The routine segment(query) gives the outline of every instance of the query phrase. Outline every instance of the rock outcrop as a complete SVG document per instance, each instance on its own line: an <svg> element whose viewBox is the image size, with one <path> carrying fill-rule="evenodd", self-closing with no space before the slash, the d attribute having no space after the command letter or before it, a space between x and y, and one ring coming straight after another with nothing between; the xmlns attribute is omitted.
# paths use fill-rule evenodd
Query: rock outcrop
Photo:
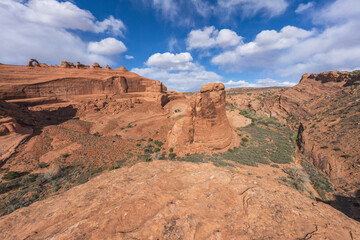
<svg viewBox="0 0 360 240"><path fill-rule="evenodd" d="M76 67L78 69L88 69L89 67L89 65L85 65L80 63L81 62L77 62Z"/></svg>
<svg viewBox="0 0 360 240"><path fill-rule="evenodd" d="M75 68L75 65L73 63L65 61L61 61L61 63L60 67L63 68Z"/></svg>
<svg viewBox="0 0 360 240"><path fill-rule="evenodd" d="M27 67L22 73L17 72L20 66L13 67L4 64L0 70L1 76L5 76L0 81L0 99L4 100L24 98L51 97L66 97L79 95L104 94L139 93L151 92L156 93L163 93L168 90L161 82L145 78L131 72L111 70L112 71L79 71L75 69L69 72L54 68L41 68L41 71L29 71ZM72 68L70 63L62 61L62 68ZM18 81L26 77L20 74L26 74L27 81Z"/></svg>
<svg viewBox="0 0 360 240"><path fill-rule="evenodd" d="M178 239L276 239L280 240L297 239L349 239L358 240L360 235L360 223L348 217L324 203L316 202L294 190L278 183L265 174L261 179L249 175L241 168L231 171L208 164L198 164L182 162L156 161L150 163L140 163L130 168L116 169L68 191L18 210L9 215L0 218L0 238L9 240L22 239L165 239L173 240Z"/></svg>
<svg viewBox="0 0 360 240"><path fill-rule="evenodd" d="M35 59L30 59L29 63L28 61L28 66L31 67L35 67L33 66L40 67L40 63Z"/></svg>
<svg viewBox="0 0 360 240"><path fill-rule="evenodd" d="M94 62L92 66L92 68L96 69L97 68L101 68L100 64L96 62Z"/></svg>
<svg viewBox="0 0 360 240"><path fill-rule="evenodd" d="M185 117L177 121L172 129L169 133L168 140L169 147L174 148L176 152L182 155L189 153L214 152L222 152L239 144L239 139L237 134L233 130L230 125L226 114L225 87L222 83L212 83L203 86L198 94L193 97Z"/></svg>

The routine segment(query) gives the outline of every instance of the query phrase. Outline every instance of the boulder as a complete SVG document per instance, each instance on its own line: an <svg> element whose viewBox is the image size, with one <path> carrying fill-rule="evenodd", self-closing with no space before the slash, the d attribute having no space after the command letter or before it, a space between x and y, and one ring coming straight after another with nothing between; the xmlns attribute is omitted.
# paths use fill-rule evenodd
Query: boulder
<svg viewBox="0 0 360 240"><path fill-rule="evenodd" d="M231 127L226 114L225 87L222 83L211 83L203 86L198 94L193 97L185 117L177 121L168 135L169 147L173 148L179 156L189 153L214 152L221 152L238 145L240 141L238 136Z"/></svg>
<svg viewBox="0 0 360 240"><path fill-rule="evenodd" d="M76 67L78 69L86 69L90 67L87 65L82 64L79 62L77 62Z"/></svg>
<svg viewBox="0 0 360 240"><path fill-rule="evenodd" d="M115 69L122 72L128 72L128 71L124 66L120 66L122 67Z"/></svg>
<svg viewBox="0 0 360 240"><path fill-rule="evenodd" d="M63 68L75 68L75 65L73 63L65 61L61 61L61 63L60 67Z"/></svg>
<svg viewBox="0 0 360 240"><path fill-rule="evenodd" d="M101 68L100 64L96 62L94 62L92 66L92 68Z"/></svg>

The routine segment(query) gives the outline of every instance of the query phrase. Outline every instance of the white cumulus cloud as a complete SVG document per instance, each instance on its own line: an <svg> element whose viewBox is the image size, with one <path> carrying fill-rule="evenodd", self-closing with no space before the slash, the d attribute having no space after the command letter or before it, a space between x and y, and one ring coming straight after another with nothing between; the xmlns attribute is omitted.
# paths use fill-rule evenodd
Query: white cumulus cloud
<svg viewBox="0 0 360 240"><path fill-rule="evenodd" d="M153 79L162 81L168 88L169 90L184 91L198 91L204 84L214 82L220 82L223 77L214 72L206 71L204 67L198 63L194 63L191 54L186 52L182 53L175 54L167 52L162 54L158 53L151 55L145 64L147 66L143 68L134 68L130 71L137 73L142 76Z"/></svg>
<svg viewBox="0 0 360 240"><path fill-rule="evenodd" d="M67 1L45 0L31 0L27 1L9 0L2 0L0 3L0 24L1 28L0 41L0 61L4 63L15 64L24 64L31 58L36 58L40 61L50 64L59 64L61 60L66 60L75 62L80 61L87 64L90 64L95 61L104 64L112 64L112 59L98 52L92 52L88 51L88 43L80 38L77 34L70 30L86 31L96 33L105 33L118 36L122 36L125 29L123 22L110 16L106 19L102 21L98 21L88 10L81 9L71 2Z"/></svg>
<svg viewBox="0 0 360 240"><path fill-rule="evenodd" d="M151 67L155 67L163 69L170 71L177 70L181 70L181 71L194 69L196 64L192 63L193 59L190 53L186 52L175 54L168 52L164 52L166 53L156 53L149 57L149 58L146 63L147 66Z"/></svg>
<svg viewBox="0 0 360 240"><path fill-rule="evenodd" d="M134 59L134 56L129 55L125 55L125 59L132 60L130 59Z"/></svg>
<svg viewBox="0 0 360 240"><path fill-rule="evenodd" d="M309 2L305 4L303 3L299 4L296 10L294 11L297 13L302 13L310 9L314 6L314 2Z"/></svg>
<svg viewBox="0 0 360 240"><path fill-rule="evenodd" d="M203 29L193 30L189 33L186 41L188 50L195 49L205 49L209 48L218 47L225 48L238 45L242 41L242 37L237 35L237 33L231 30L227 29L217 30L214 26L210 26Z"/></svg>
<svg viewBox="0 0 360 240"><path fill-rule="evenodd" d="M127 49L125 45L120 41L114 38L108 38L104 39L99 42L90 42L88 46L88 49L90 52L102 55L115 55L120 54L126 51L127 51Z"/></svg>
<svg viewBox="0 0 360 240"><path fill-rule="evenodd" d="M231 80L227 82L224 83L227 88L232 88L247 87L251 87L255 88L260 87L289 87L293 86L297 84L296 82L282 81L275 80L270 78L265 78L267 79L261 79L255 80L255 83L251 83L243 80L235 81Z"/></svg>

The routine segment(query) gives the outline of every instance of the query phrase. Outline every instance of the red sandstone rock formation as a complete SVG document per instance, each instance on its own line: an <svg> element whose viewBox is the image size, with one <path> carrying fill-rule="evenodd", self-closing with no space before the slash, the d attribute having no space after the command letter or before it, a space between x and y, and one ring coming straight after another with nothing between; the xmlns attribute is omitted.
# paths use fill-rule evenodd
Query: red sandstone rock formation
<svg viewBox="0 0 360 240"><path fill-rule="evenodd" d="M279 240L298 239L348 239L359 240L360 223L347 217L342 213L321 202L316 202L292 189L280 184L264 173L260 179L246 173L251 169L236 168L232 171L209 164L198 164L182 162L155 161L151 163L140 163L130 168L121 168L104 174L88 182L61 194L20 209L11 214L0 218L0 238L9 240L26 239L165 239L173 240L178 239L275 239Z"/></svg>
<svg viewBox="0 0 360 240"><path fill-rule="evenodd" d="M89 67L89 65L85 65L80 63L81 62L77 62L76 67L78 69L88 69Z"/></svg>
<svg viewBox="0 0 360 240"><path fill-rule="evenodd" d="M225 86L220 83L212 83L203 86L198 94L193 97L185 117L177 121L172 129L169 133L168 140L169 147L174 148L176 152L183 155L187 153L216 152L224 151L239 144L239 139L237 135L230 126L226 113L225 90L224 92Z"/></svg>
<svg viewBox="0 0 360 240"><path fill-rule="evenodd" d="M54 68L44 68L40 71L36 72L26 72L26 77L27 81L21 81L24 77L16 71L21 67L13 67L8 65L4 65L0 70L0 74L4 73L2 79L0 79L0 99L36 98L37 97L64 97L80 95L95 94L111 94L143 92L152 92L163 93L168 90L160 81L156 81L142 77L134 73L126 71L107 70L94 72L88 71L80 71L73 69L62 70ZM69 68L70 63L62 61L62 67ZM9 74L10 69L15 70Z"/></svg>
<svg viewBox="0 0 360 240"><path fill-rule="evenodd" d="M107 64L105 68L109 70L111 70L111 67L108 65Z"/></svg>
<svg viewBox="0 0 360 240"><path fill-rule="evenodd" d="M73 63L65 61L61 61L61 63L60 67L63 68L75 68L75 65Z"/></svg>
<svg viewBox="0 0 360 240"><path fill-rule="evenodd" d="M96 69L97 68L101 68L100 64L96 62L94 62L92 66L92 68Z"/></svg>
<svg viewBox="0 0 360 240"><path fill-rule="evenodd" d="M40 63L35 59L30 59L29 63L28 61L28 66L31 67L35 67L33 66L40 67Z"/></svg>

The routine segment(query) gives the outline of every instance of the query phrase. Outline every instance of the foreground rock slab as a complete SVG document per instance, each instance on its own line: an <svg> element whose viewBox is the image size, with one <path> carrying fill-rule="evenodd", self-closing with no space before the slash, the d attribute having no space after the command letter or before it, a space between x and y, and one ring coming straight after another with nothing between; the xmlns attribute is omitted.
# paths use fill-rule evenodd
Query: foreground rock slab
<svg viewBox="0 0 360 240"><path fill-rule="evenodd" d="M274 182L248 175L241 169L218 168L209 164L197 164L182 162L157 161L149 163L141 163L129 168L118 169L102 175L86 183L59 195L18 210L11 214L0 218L0 239L311 239L360 239L360 224L327 205L315 202L292 189Z"/></svg>

